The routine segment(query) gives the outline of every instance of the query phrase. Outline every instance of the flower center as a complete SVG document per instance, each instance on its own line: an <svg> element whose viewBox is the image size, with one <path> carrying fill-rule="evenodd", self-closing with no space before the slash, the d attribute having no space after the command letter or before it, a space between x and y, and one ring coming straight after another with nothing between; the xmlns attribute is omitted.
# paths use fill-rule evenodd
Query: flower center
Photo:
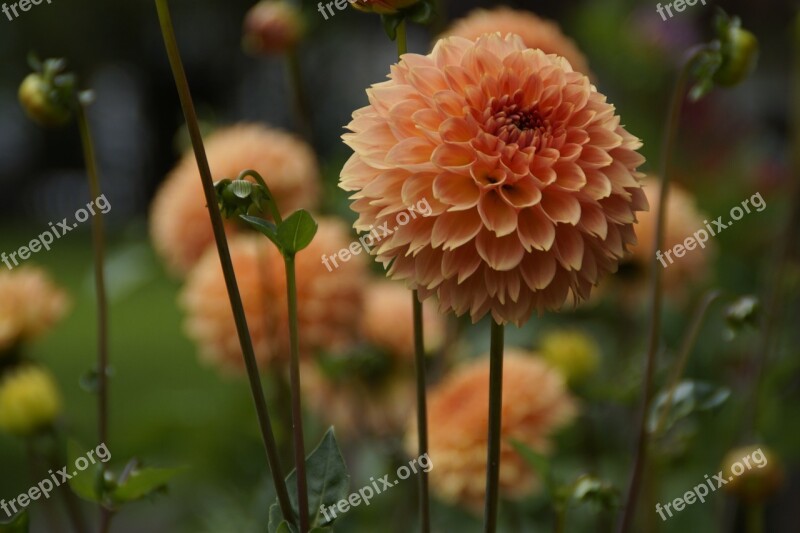
<svg viewBox="0 0 800 533"><path fill-rule="evenodd" d="M524 108L511 100L507 95L499 99L493 99L485 113L484 130L508 144L514 143L521 147L535 146L540 148L552 135L552 128L548 121L544 119L535 107Z"/></svg>

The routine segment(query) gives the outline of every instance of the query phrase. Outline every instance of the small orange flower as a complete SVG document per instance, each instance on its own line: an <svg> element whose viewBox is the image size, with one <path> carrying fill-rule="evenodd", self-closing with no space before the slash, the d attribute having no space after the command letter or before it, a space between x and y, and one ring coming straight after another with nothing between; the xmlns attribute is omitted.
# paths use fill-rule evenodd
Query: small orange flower
<svg viewBox="0 0 800 533"><path fill-rule="evenodd" d="M363 279L366 275L365 264L354 259L331 272L320 261L321 254L346 247L350 239L345 225L338 221L324 218L319 221L319 230L311 245L297 254L295 262L298 285L298 319L301 333L300 340L301 355L308 356L317 350L337 351L347 348L358 337L358 321L362 310ZM229 246L257 358L260 363L268 363L276 358L289 359L288 313L284 260L272 243L263 235L250 233L236 235L230 239ZM188 277L180 299L187 313L186 332L198 345L203 358L223 368L236 371L244 368L239 342L224 280L216 250L211 248L203 257Z"/></svg>
<svg viewBox="0 0 800 533"><path fill-rule="evenodd" d="M536 311L557 310L568 300L585 300L604 274L612 272L636 238L633 229L637 211L648 209L636 169L645 160L637 151L642 143L624 129L614 109L583 74L574 71L565 59L526 47L519 37L493 34L471 41L456 36L440 40L429 56L407 54L391 70L390 79L368 90L370 105L355 112L344 140L355 152L342 170L340 187L353 192L351 208L359 214L355 226L360 232L383 226L394 227L397 216L425 199L431 207L429 216L412 218L383 239L375 254L394 280L403 280L424 298L437 294L442 312L469 313L474 322L490 312L496 322L522 324Z"/></svg>
<svg viewBox="0 0 800 533"><path fill-rule="evenodd" d="M274 195L283 214L288 214L300 208L314 209L318 202L320 191L318 166L313 151L305 142L292 135L256 124L239 124L218 131L208 137L205 146L214 181L224 178L236 178L243 170L251 169L260 173ZM192 151L186 153L164 182L154 199L151 210L150 230L154 245L172 273L184 276L214 241L213 232L198 170ZM228 234L237 232L237 224L231 221L227 224Z"/></svg>
<svg viewBox="0 0 800 533"><path fill-rule="evenodd" d="M254 55L263 55L285 53L295 47L302 38L304 31L304 25L301 13L289 2L282 0L263 0L250 9L244 21L244 30L243 45L246 51Z"/></svg>
<svg viewBox="0 0 800 533"><path fill-rule="evenodd" d="M431 488L444 501L465 506L476 511L480 511L485 495L489 390L489 358L484 357L457 370L429 392L428 404L429 430L429 454L435 465L430 475ZM570 422L576 414L576 403L567 391L562 376L538 357L513 348L505 350L504 361L501 439L500 488L503 495L510 498L518 498L530 493L537 484L537 476L508 442L514 439L543 454L550 449L550 436L554 431ZM416 426L413 422L406 441L406 451L414 456L416 448Z"/></svg>
<svg viewBox="0 0 800 533"><path fill-rule="evenodd" d="M383 281L373 282L366 287L365 308L362 320L362 331L365 340L395 356L412 361L414 354L414 335L412 293L401 284ZM429 300L423 303L423 327L425 348L428 353L435 353L441 346L444 340L445 330L444 317L437 312L434 302Z"/></svg>
<svg viewBox="0 0 800 533"><path fill-rule="evenodd" d="M441 37L458 36L471 40L475 40L485 34L498 32L503 36L510 34L516 34L520 36L527 47L539 49L548 54L554 54L562 56L567 59L574 70L589 75L590 71L586 58L572 39L563 34L557 23L543 19L528 11L514 10L507 7L501 7L490 10L476 9L465 17L454 22L452 26Z"/></svg>
<svg viewBox="0 0 800 533"><path fill-rule="evenodd" d="M65 292L54 284L52 280L44 270L36 267L25 266L13 271L0 271L0 352L13 346L21 340L29 340L43 334L62 318L69 307L69 300Z"/></svg>

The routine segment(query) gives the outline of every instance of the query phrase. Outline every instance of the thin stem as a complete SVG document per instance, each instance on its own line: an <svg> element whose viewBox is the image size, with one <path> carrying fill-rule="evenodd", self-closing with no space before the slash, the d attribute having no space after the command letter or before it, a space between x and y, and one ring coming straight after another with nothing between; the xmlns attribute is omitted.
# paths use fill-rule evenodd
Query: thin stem
<svg viewBox="0 0 800 533"><path fill-rule="evenodd" d="M37 454L34 448L34 445L31 439L27 439L25 443L25 449L28 468L31 479L34 483L41 478L39 471L37 460ZM47 524L51 531L59 531L59 525L56 521L50 505L46 503L46 510L44 513L44 517ZM73 529L75 529L76 533L83 533L84 531L77 526L77 524L73 523Z"/></svg>
<svg viewBox="0 0 800 533"><path fill-rule="evenodd" d="M661 318L663 289L662 282L662 269L655 253L663 246L666 216L665 208L669 191L671 154L676 142L680 118L693 63L702 51L704 47L698 47L690 51L679 74L672 94L663 142L661 168L661 184L653 251L650 268L650 324L648 336L648 347L643 378L641 403L638 415L638 426L633 467L618 529L618 533L626 533L632 526L639 494L642 474L647 455L647 418L650 407L657 353L661 338Z"/></svg>
<svg viewBox="0 0 800 533"><path fill-rule="evenodd" d="M286 255L285 261L287 284L287 291L291 353L290 374L292 401L292 424L295 455L300 527L300 533L308 533L310 526L308 500L304 439L302 419L301 391L299 355L297 291L295 265L294 256Z"/></svg>
<svg viewBox="0 0 800 533"><path fill-rule="evenodd" d="M59 492L64 504L69 518L74 530L78 533L83 533L87 531L85 520L80 508L80 503L75 494L67 487L59 487ZM54 428L50 428L49 435L52 447L50 452L47 456L48 467L55 472L63 462L59 459L57 450L59 445L58 436ZM110 526L111 512L107 513L101 513L101 530L103 532L102 525L107 521Z"/></svg>
<svg viewBox="0 0 800 533"><path fill-rule="evenodd" d="M426 456L428 452L428 435L426 389L426 367L424 341L423 316L422 304L418 295L418 291L412 290L415 358L417 406L418 451L420 457ZM427 472L421 471L419 477L420 533L430 533L430 525L429 481Z"/></svg>
<svg viewBox="0 0 800 533"><path fill-rule="evenodd" d="M296 121L298 130L305 139L309 142L313 141L311 113L309 106L309 101L306 93L298 54L296 49L292 48L286 55L287 66L290 88L293 95L293 101Z"/></svg>
<svg viewBox="0 0 800 533"><path fill-rule="evenodd" d="M188 83L177 44L167 0L155 0L165 45L195 153L221 264L239 338L258 421L280 508L284 519L292 524L296 524L287 489L280 465L277 447L266 403L244 309L238 287L225 233L222 217L218 205L213 181Z"/></svg>
<svg viewBox="0 0 800 533"><path fill-rule="evenodd" d="M659 418L657 425L653 434L653 438L660 436L665 426L674 396L675 391L683 374L692 350L696 343L702 325L707 315L711 304L720 297L722 293L717 290L712 290L707 293L696 309L683 343L681 349L673 374L669 384L669 392L662 412Z"/></svg>
<svg viewBox="0 0 800 533"><path fill-rule="evenodd" d="M102 211L97 211L92 218L92 231L94 262L95 289L97 302L98 356L97 370L98 378L98 439L100 443L108 444L108 419L109 405L108 372L109 359L108 344L108 303L107 299L104 267L105 241L104 219ZM98 171L93 140L84 105L80 103L76 111L88 177L91 199L95 200L101 196ZM105 533L110 529L111 511L100 503L100 532ZM105 474L105 464L101 468Z"/></svg>
<svg viewBox="0 0 800 533"><path fill-rule="evenodd" d="M504 326L492 320L491 327L490 356L490 385L489 408L489 422L485 516L485 533L493 533L497 531L497 525L499 501L499 487L502 409L503 377Z"/></svg>
<svg viewBox="0 0 800 533"><path fill-rule="evenodd" d="M397 27L397 33L396 40L398 56L399 57L407 53L408 49L407 42L407 24L404 19Z"/></svg>
<svg viewBox="0 0 800 533"><path fill-rule="evenodd" d="M263 187L267 193L268 197L266 204L269 211L274 220L275 224L279 225L282 221L282 218L276 203L275 198L262 176L257 171L250 169L248 169L241 172L237 179L242 180L249 176L254 178L261 187Z"/></svg>
<svg viewBox="0 0 800 533"><path fill-rule="evenodd" d="M554 533L565 533L566 517L566 508L562 505L558 505L555 510L554 529Z"/></svg>
<svg viewBox="0 0 800 533"><path fill-rule="evenodd" d="M745 506L746 524L746 533L764 533L764 509L763 504L755 503L750 503Z"/></svg>

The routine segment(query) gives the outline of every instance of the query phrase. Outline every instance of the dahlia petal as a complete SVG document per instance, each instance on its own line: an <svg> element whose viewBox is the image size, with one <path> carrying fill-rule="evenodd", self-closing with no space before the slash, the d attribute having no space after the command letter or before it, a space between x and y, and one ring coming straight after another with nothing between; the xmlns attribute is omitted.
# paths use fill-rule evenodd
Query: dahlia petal
<svg viewBox="0 0 800 533"><path fill-rule="evenodd" d="M527 286L533 291L542 290L549 286L555 277L557 268L555 258L550 254L540 253L528 254L521 266L520 273Z"/></svg>
<svg viewBox="0 0 800 533"><path fill-rule="evenodd" d="M417 138L407 138L396 144L386 155L386 163L404 167L412 167L418 165L428 165L434 150L433 146L427 139Z"/></svg>
<svg viewBox="0 0 800 533"><path fill-rule="evenodd" d="M485 227L495 233L499 238L510 234L514 232L517 226L517 211L502 198L497 189L490 189L483 193L478 203L478 211Z"/></svg>
<svg viewBox="0 0 800 533"><path fill-rule="evenodd" d="M476 238L476 248L478 252L490 268L500 271L510 270L516 267L525 255L525 251L516 235L508 235L501 237L497 237L489 231L481 231Z"/></svg>
<svg viewBox="0 0 800 533"><path fill-rule="evenodd" d="M507 203L519 209L533 206L539 203L542 197L541 191L531 178L516 181L512 184L506 184L498 188L499 193Z"/></svg>
<svg viewBox="0 0 800 533"><path fill-rule="evenodd" d="M409 83L417 89L423 96L431 97L436 93L450 88L446 78L439 68L427 67L412 67L407 77Z"/></svg>
<svg viewBox="0 0 800 533"><path fill-rule="evenodd" d="M444 250L453 250L472 240L479 232L483 225L482 220L476 210L467 210L465 211L446 212L438 216L434 225L431 237L431 246L435 248L443 247Z"/></svg>
<svg viewBox="0 0 800 533"><path fill-rule="evenodd" d="M578 230L570 226L561 225L557 227L556 232L555 252L558 259L561 264L565 269L578 271L581 267L584 254L584 241Z"/></svg>
<svg viewBox="0 0 800 533"><path fill-rule="evenodd" d="M441 123L439 131L442 141L449 143L466 143L475 137L475 130L470 125L468 121L462 118L450 118Z"/></svg>
<svg viewBox="0 0 800 533"><path fill-rule="evenodd" d="M592 145L585 145L583 148L580 159L582 168L602 168L606 167L612 163L614 159L612 157L608 152Z"/></svg>
<svg viewBox="0 0 800 533"><path fill-rule="evenodd" d="M558 161L553 168L557 176L555 184L564 189L572 191L576 191L581 190L588 180L583 170L579 165L565 161Z"/></svg>
<svg viewBox="0 0 800 533"><path fill-rule="evenodd" d="M456 277L459 285L477 270L481 263L480 257L474 247L474 245L468 244L449 251L444 251L442 257L441 268L442 274L445 279Z"/></svg>
<svg viewBox="0 0 800 533"><path fill-rule="evenodd" d="M467 148L456 144L446 143L437 147L433 152L430 159L435 165L443 169L456 169L468 167L475 161L475 153Z"/></svg>
<svg viewBox="0 0 800 533"><path fill-rule="evenodd" d="M442 202L451 206L449 210L454 211L469 209L476 206L480 197L480 190L471 177L460 174L448 173L445 172L437 175L433 182L433 196Z"/></svg>
<svg viewBox="0 0 800 533"><path fill-rule="evenodd" d="M603 211L600 206L594 203L585 202L581 204L581 217L579 225L586 233L596 236L602 240L606 238L608 230L608 221Z"/></svg>
<svg viewBox="0 0 800 533"><path fill-rule="evenodd" d="M543 195L540 204L544 211L551 220L556 223L564 223L573 225L577 224L580 218L581 208L579 201L573 195L566 191L560 190L553 187L548 187L542 191Z"/></svg>
<svg viewBox="0 0 800 533"><path fill-rule="evenodd" d="M519 212L517 232L519 239L525 250L529 252L533 249L542 250L549 250L553 245L555 238L555 228L552 222L545 214L539 205L528 209L524 209Z"/></svg>

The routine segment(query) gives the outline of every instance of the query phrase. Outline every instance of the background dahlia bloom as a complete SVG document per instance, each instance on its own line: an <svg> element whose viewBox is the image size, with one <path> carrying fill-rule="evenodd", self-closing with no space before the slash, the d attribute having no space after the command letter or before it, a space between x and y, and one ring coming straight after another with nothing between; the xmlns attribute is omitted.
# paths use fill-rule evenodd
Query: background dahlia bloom
<svg viewBox="0 0 800 533"><path fill-rule="evenodd" d="M293 4L283 0L262 0L248 11L244 21L243 34L243 47L249 54L258 55L279 54L288 52L296 46L302 38L305 30L304 21L301 13Z"/></svg>
<svg viewBox="0 0 800 533"><path fill-rule="evenodd" d="M710 217L697 209L694 197L685 189L676 184L671 184L666 206L666 214L664 238L662 253L682 243L696 232L706 228L704 221ZM667 264L662 277L666 293L674 296L684 294L686 287L703 280L707 276L710 262L714 253L714 244L710 238L703 249L698 246L693 250L687 251L683 257L679 258L672 256L674 262L672 264L665 258ZM631 255L628 260L640 274L650 270L654 254L654 240L657 212L653 211L640 215L637 228L638 244L630 248ZM660 181L648 176L643 182L643 188L651 206L658 206L660 197ZM647 276L636 276L642 278Z"/></svg>
<svg viewBox="0 0 800 533"><path fill-rule="evenodd" d="M11 271L0 271L0 350L11 348L19 341L33 338L45 332L61 319L69 308L69 300L65 292L56 286L48 274L40 268L27 266Z"/></svg>
<svg viewBox="0 0 800 533"><path fill-rule="evenodd" d="M474 10L464 18L456 20L449 29L445 31L442 37L459 36L473 41L484 35L498 32L503 36L510 34L515 34L520 36L527 47L539 49L548 54L554 54L562 56L567 59L574 70L589 75L590 71L587 60L573 40L563 34L557 23L539 17L528 11L514 10L504 6L493 10L479 9Z"/></svg>
<svg viewBox="0 0 800 533"><path fill-rule="evenodd" d="M340 187L353 192L351 208L360 214L354 226L361 232L384 225L397 230L382 240L376 256L393 277L420 291L422 298L437 294L442 312L469 313L475 322L490 311L497 322L522 324L536 310L559 309L571 294L574 301L586 299L603 274L613 271L634 239L635 212L648 209L636 169L645 159L636 151L642 143L623 128L614 109L584 75L573 71L565 59L526 47L519 37L493 34L473 42L456 36L441 40L428 56L407 54L391 70L390 79L367 90L371 104L355 112L344 141L355 151L341 172ZM430 216L412 218L407 224L397 226L397 215L424 199L432 206Z"/></svg>
<svg viewBox="0 0 800 533"><path fill-rule="evenodd" d="M484 357L455 371L430 391L428 401L429 433L429 453L435 465L430 475L431 488L442 501L465 506L479 512L484 502L486 479L487 437L489 394L489 357ZM550 434L572 421L577 411L575 402L566 389L564 381L560 373L532 354L511 348L505 351L504 361L501 440L500 490L503 497L518 498L530 493L537 485L537 476L509 443L509 439L516 439L540 453L546 453L550 448ZM415 421L411 421L406 441L406 451L415 456L416 444Z"/></svg>
<svg viewBox="0 0 800 533"><path fill-rule="evenodd" d="M365 265L355 257L331 272L320 261L320 255L346 247L351 240L345 224L335 220L321 218L317 235L311 245L297 254L295 261L298 285L297 290L301 356L308 356L315 350L337 351L347 348L358 337L358 323L362 308L363 280L366 275ZM250 233L233 236L228 242L257 360L263 364L278 358L289 360L288 315L284 261L274 245L261 234ZM185 328L189 337L196 342L204 359L224 369L238 371L244 368L239 341L217 252L211 247L190 274L180 297L181 303L187 314Z"/></svg>
<svg viewBox="0 0 800 533"><path fill-rule="evenodd" d="M413 309L411 292L399 283L379 281L370 283L366 288L365 307L361 323L362 336L364 340L392 355L411 362L414 355L414 336ZM445 317L439 314L433 301L429 300L423 303L423 326L425 350L429 353L435 353L441 348L445 334Z"/></svg>
<svg viewBox="0 0 800 533"><path fill-rule="evenodd" d="M274 195L283 214L288 214L302 207L312 210L317 206L320 190L318 165L314 153L304 141L292 135L257 124L241 124L218 130L207 138L205 145L210 167L215 181L225 178L236 178L243 170L252 169L261 174ZM193 153L189 150L167 177L157 193L151 208L150 230L155 248L173 274L184 276L214 240L199 173ZM236 230L238 222L226 222L229 233Z"/></svg>

